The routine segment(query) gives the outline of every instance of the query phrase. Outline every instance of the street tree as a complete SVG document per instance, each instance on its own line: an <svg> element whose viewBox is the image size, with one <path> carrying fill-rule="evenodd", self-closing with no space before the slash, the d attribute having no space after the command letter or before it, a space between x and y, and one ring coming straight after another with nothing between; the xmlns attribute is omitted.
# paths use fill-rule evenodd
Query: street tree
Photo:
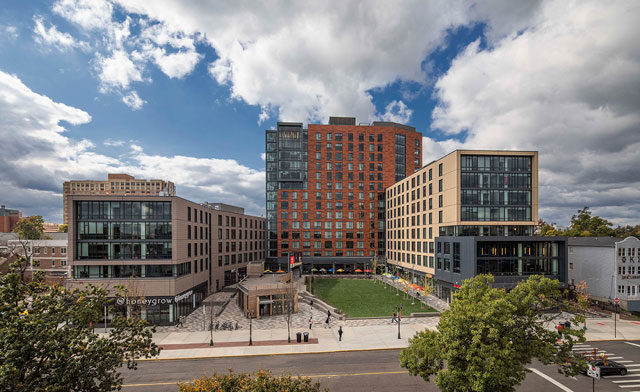
<svg viewBox="0 0 640 392"><path fill-rule="evenodd" d="M35 273L33 281L25 282L16 271L15 264L9 273L0 278L0 391L32 392L85 391L105 392L120 389L123 379L118 370L124 362L129 369L136 369L138 358L156 356L160 351L152 341L153 329L149 329L145 321L118 315L114 316L109 334L95 334L92 325L100 321L103 308L108 302L106 290L93 286L71 291L59 285L44 285L42 272Z"/></svg>
<svg viewBox="0 0 640 392"><path fill-rule="evenodd" d="M18 247L10 250L13 252L19 254L17 261L18 272L23 280L25 279L25 272L27 268L32 265L33 241L43 239L45 238L44 229L44 220L41 216L37 215L24 218L19 221L13 231L18 237Z"/></svg>
<svg viewBox="0 0 640 392"><path fill-rule="evenodd" d="M67 233L68 231L68 224L61 224L58 228L58 232Z"/></svg>
<svg viewBox="0 0 640 392"><path fill-rule="evenodd" d="M551 280L542 276L532 276L509 292L491 287L494 280L491 275L480 275L466 281L454 297L449 309L442 314L436 331L424 330L410 340L410 345L400 353L401 365L409 370L410 374L419 375L427 381L435 375L435 382L441 391L476 392L492 391L499 392L513 391L524 379L528 371L526 367L535 357L544 364L558 364L558 371L567 376L575 375L585 363L584 359L571 351L572 343L584 341L584 330L572 328L555 329L555 324L561 312L573 310L573 303L564 299L557 280ZM571 316L572 326L584 321L584 316Z"/></svg>

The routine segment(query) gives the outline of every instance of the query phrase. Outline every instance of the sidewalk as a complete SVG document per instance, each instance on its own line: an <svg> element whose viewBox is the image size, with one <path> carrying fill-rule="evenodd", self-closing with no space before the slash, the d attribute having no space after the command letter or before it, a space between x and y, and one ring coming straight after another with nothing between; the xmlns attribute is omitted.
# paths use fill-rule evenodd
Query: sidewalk
<svg viewBox="0 0 640 392"><path fill-rule="evenodd" d="M272 330L254 329L252 334L253 346L248 346L249 336L249 329L244 329L229 331L213 331L214 346L210 348L209 343L211 337L210 332L162 332L154 334L153 340L157 344L164 347L158 358L164 359L235 356L301 353L314 353L357 350L401 348L408 346L408 338L412 337L416 332L429 328L434 329L439 318L431 317L418 324L415 319L405 323L401 323L401 339L397 339L398 329L396 324L371 325L367 326L349 326L339 321L332 322L332 328L316 327L312 329L296 328L291 329L291 344L287 342L287 327ZM296 332L309 332L309 343L296 343ZM342 342L338 340L338 329L341 325L343 330Z"/></svg>
<svg viewBox="0 0 640 392"><path fill-rule="evenodd" d="M339 351L405 348L408 344L408 339L425 328L434 329L439 321L437 317L405 319L401 324L401 339L397 339L398 329L397 324L385 323L378 325L352 325L336 320L329 329L319 326L312 329L296 327L291 329L291 343L287 342L287 327L274 329L252 329L253 346L249 346L249 329L213 332L214 347L209 346L210 332L159 332L154 335L154 343L164 347L157 359L173 359L236 356L334 352ZM589 318L586 323L587 327L586 336L587 340L614 340L614 320L609 318ZM617 320L616 340L640 340L640 321ZM296 332L309 332L310 342L296 343ZM343 329L343 339L339 342L337 330L341 325Z"/></svg>

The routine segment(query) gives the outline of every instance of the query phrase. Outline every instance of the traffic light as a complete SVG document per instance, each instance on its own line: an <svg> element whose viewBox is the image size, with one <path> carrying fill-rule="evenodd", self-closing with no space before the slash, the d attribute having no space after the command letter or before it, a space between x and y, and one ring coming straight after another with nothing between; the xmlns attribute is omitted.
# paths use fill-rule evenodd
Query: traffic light
<svg viewBox="0 0 640 392"><path fill-rule="evenodd" d="M289 258L289 263L290 265L294 265L295 263L295 257L294 255L290 255Z"/></svg>

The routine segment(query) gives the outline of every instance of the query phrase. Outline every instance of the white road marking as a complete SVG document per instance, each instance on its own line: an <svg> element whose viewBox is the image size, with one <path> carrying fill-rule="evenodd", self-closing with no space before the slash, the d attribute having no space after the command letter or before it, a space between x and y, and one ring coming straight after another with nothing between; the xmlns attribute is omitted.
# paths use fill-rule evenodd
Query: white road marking
<svg viewBox="0 0 640 392"><path fill-rule="evenodd" d="M527 368L530 370L548 381L555 385L562 390L566 392L573 392L572 390L557 381L538 370L534 368Z"/></svg>
<svg viewBox="0 0 640 392"><path fill-rule="evenodd" d="M616 362L623 363L631 363L634 361L630 360L619 360Z"/></svg>
<svg viewBox="0 0 640 392"><path fill-rule="evenodd" d="M640 382L640 379L634 379L632 380L624 380L612 381L612 382L617 384L622 383L629 383Z"/></svg>
<svg viewBox="0 0 640 392"><path fill-rule="evenodd" d="M617 385L621 388L635 388L640 387L640 384L636 384L632 385Z"/></svg>
<svg viewBox="0 0 640 392"><path fill-rule="evenodd" d="M623 342L625 343L633 346L640 347L640 344L633 343L629 342Z"/></svg>
<svg viewBox="0 0 640 392"><path fill-rule="evenodd" d="M629 364L631 365L626 365L626 367L640 367L640 364Z"/></svg>

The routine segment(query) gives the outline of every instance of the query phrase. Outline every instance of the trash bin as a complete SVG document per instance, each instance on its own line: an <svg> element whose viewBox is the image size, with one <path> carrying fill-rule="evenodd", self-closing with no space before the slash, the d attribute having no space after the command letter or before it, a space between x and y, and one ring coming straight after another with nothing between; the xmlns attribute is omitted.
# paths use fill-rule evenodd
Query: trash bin
<svg viewBox="0 0 640 392"><path fill-rule="evenodd" d="M296 336L297 343L301 343L302 339L302 333L297 331Z"/></svg>
<svg viewBox="0 0 640 392"><path fill-rule="evenodd" d="M308 342L309 340L309 333L307 332L305 332L303 333L304 337L304 342Z"/></svg>

